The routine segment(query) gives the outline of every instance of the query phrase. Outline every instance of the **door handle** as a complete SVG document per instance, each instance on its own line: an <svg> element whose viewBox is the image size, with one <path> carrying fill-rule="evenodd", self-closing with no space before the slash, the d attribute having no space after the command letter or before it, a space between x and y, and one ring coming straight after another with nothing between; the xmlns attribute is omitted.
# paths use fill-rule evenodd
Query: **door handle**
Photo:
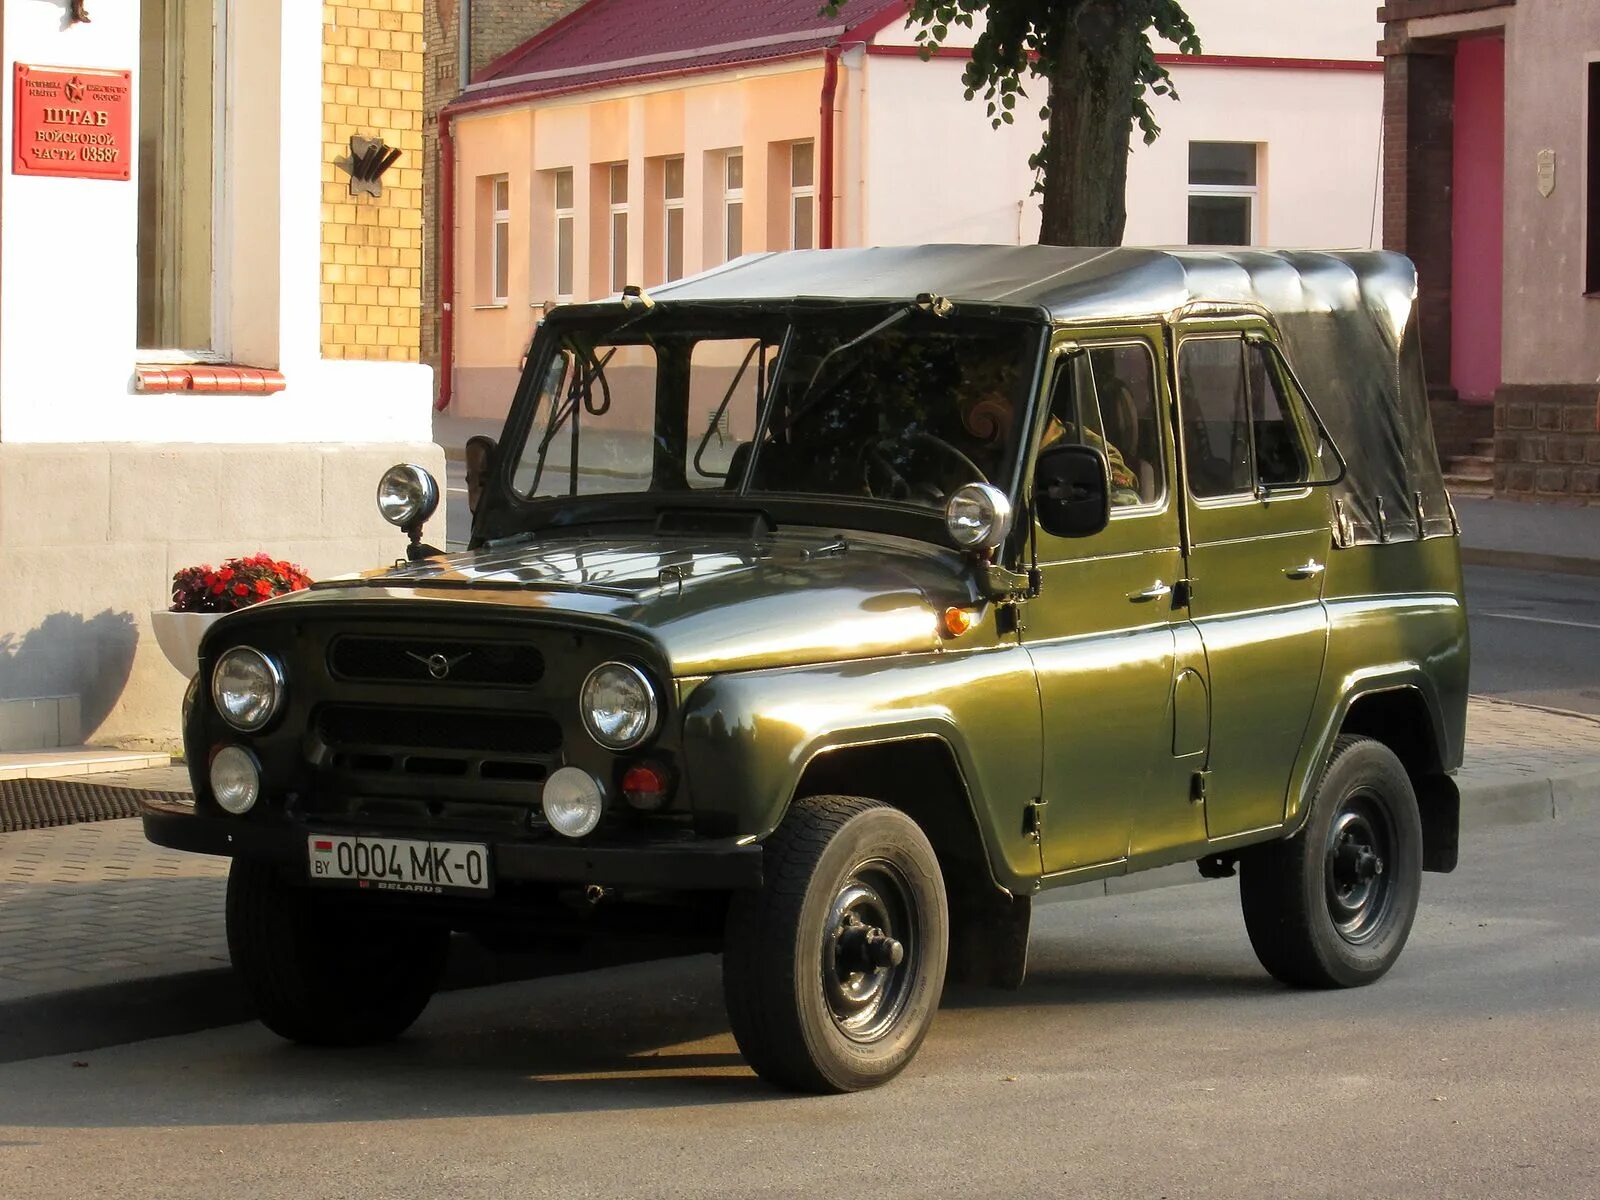
<svg viewBox="0 0 1600 1200"><path fill-rule="evenodd" d="M1129 593L1127 597L1130 602L1143 603L1161 599L1170 595L1174 589L1169 585L1159 580L1152 585L1141 591Z"/></svg>
<svg viewBox="0 0 1600 1200"><path fill-rule="evenodd" d="M1287 578L1293 580L1303 580L1313 578L1321 574L1325 569L1324 565L1318 562L1313 558L1309 558L1305 563L1299 566L1284 569L1284 573Z"/></svg>

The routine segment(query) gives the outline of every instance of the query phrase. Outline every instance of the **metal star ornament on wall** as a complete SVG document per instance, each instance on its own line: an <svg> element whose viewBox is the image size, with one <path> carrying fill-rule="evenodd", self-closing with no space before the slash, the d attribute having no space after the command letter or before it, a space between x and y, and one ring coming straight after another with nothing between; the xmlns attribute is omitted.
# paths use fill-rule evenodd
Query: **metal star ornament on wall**
<svg viewBox="0 0 1600 1200"><path fill-rule="evenodd" d="M353 135L350 140L350 155L335 160L335 165L350 174L349 190L352 195L365 194L377 197L382 195L382 176L401 156L401 150L386 145L381 138L371 139Z"/></svg>

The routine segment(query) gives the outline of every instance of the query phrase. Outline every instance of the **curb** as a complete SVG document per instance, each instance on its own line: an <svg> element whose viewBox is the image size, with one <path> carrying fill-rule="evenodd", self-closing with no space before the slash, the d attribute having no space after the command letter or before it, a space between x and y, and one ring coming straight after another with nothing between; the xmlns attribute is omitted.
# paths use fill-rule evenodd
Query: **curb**
<svg viewBox="0 0 1600 1200"><path fill-rule="evenodd" d="M1462 546L1460 552L1463 564L1529 571L1568 574L1600 578L1600 559L1522 551Z"/></svg>

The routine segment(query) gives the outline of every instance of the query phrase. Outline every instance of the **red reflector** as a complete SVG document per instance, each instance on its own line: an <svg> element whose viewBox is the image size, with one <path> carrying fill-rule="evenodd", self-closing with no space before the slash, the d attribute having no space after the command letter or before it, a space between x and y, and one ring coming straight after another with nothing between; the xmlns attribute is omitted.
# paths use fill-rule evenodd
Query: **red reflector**
<svg viewBox="0 0 1600 1200"><path fill-rule="evenodd" d="M658 768L647 764L639 764L629 768L624 775L622 782L622 788L625 793L632 793L654 795L666 791L666 781Z"/></svg>
<svg viewBox="0 0 1600 1200"><path fill-rule="evenodd" d="M332 842L328 840L318 840L315 844L316 850L320 852L330 851L334 848Z"/></svg>

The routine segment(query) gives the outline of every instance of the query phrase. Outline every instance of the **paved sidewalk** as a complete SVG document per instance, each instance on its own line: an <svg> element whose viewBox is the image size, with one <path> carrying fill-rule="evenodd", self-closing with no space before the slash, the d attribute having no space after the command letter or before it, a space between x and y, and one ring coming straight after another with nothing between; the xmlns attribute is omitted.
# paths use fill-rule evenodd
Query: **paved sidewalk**
<svg viewBox="0 0 1600 1200"><path fill-rule="evenodd" d="M1463 561L1470 564L1600 576L1600 506L1577 507L1483 498L1453 497L1460 524Z"/></svg>
<svg viewBox="0 0 1600 1200"><path fill-rule="evenodd" d="M0 835L0 1017L20 1004L53 1006L68 993L227 967L223 920L226 860L167 851L145 842L138 820L120 820ZM1463 797L1464 863L1495 826L1558 819L1578 804L1600 804L1600 719L1475 698L1469 711L1468 762L1459 777ZM174 770L139 772L121 782L167 789L185 786ZM1114 893L1136 883L1193 881L1192 866L1129 877Z"/></svg>

